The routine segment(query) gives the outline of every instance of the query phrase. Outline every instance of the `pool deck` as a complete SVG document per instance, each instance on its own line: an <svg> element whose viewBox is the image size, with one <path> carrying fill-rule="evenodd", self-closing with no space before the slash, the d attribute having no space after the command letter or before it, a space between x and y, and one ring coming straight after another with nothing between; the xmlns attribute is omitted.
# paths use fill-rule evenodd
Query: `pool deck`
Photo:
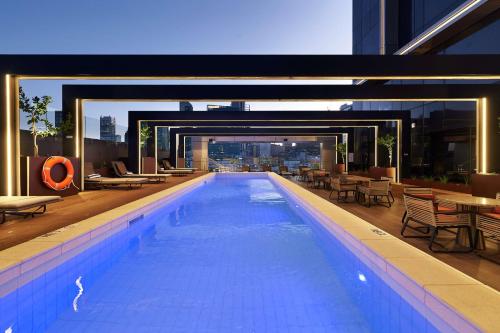
<svg viewBox="0 0 500 333"><path fill-rule="evenodd" d="M8 248L53 231L80 221L97 215L147 196L172 187L203 175L206 173L198 172L194 174L181 177L169 177L166 183L152 184L145 184L141 188L129 190L125 187L113 189L108 189L88 191L82 192L78 195L67 197L61 202L48 205L46 214L30 218L9 217L8 221L0 225L0 250Z"/></svg>
<svg viewBox="0 0 500 333"><path fill-rule="evenodd" d="M481 257L474 253L434 253L428 249L428 240L420 238L403 238L400 233L401 229L401 219L405 211L401 193L394 191L395 201L391 208L373 205L369 208L352 201L352 197L349 198L350 202L346 203L338 203L334 198L330 199L328 198L330 191L322 188L314 188L308 187L305 183L291 180L313 193L325 199L372 224L377 227L432 256L444 262L460 271L495 289L500 291L500 265ZM447 237L445 233L440 233L437 239L437 241L445 245L452 245L454 238L451 234Z"/></svg>
<svg viewBox="0 0 500 333"><path fill-rule="evenodd" d="M302 185L287 180L273 173L269 173L270 178L290 195L360 259L416 308L430 316L435 324L441 325L443 320L457 330L467 332L489 331L500 332L500 322L497 318L500 307L500 292L463 273L464 266L474 267L463 263L457 266L461 271L446 265L446 261L434 255L425 255L425 245L402 242L391 234L387 229L385 223L398 225L400 217L394 206L392 218L374 210L383 207L375 207L361 214L354 214L326 200L328 192L318 192L319 196L313 195L311 190ZM0 295L7 294L95 244L115 233L127 228L156 209L195 187L202 185L207 180L213 178L214 174L199 174L199 178L195 177L187 178L175 184L150 186L150 192L143 191L125 201L118 200L119 195L105 195L93 199L94 203L78 210L78 216L73 223L68 217L60 216L65 226L53 225L57 230L45 233L27 242L9 248L0 252ZM72 203L67 200L64 210L76 216L78 200ZM373 221L373 217L385 224L380 226L368 223ZM491 264L485 261L476 267ZM491 277L498 276L496 270Z"/></svg>

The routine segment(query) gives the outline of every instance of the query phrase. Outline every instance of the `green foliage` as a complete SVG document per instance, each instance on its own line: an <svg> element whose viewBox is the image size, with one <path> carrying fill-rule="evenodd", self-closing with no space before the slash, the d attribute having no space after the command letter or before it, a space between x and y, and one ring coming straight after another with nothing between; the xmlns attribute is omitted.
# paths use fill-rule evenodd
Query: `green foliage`
<svg viewBox="0 0 500 333"><path fill-rule="evenodd" d="M434 181L434 176L425 176L422 178L426 181L427 181L431 182Z"/></svg>
<svg viewBox="0 0 500 333"><path fill-rule="evenodd" d="M387 134L383 137L378 138L378 145L380 145L386 148L388 153L389 163L389 167L392 167L393 152L393 148L395 144L396 140L394 136L390 134Z"/></svg>
<svg viewBox="0 0 500 333"><path fill-rule="evenodd" d="M447 184L449 180L449 177L447 175L443 175L439 177L439 181L443 184Z"/></svg>
<svg viewBox="0 0 500 333"><path fill-rule="evenodd" d="M38 151L37 138L42 136L42 138L55 135L59 133L60 129L56 127L49 121L47 116L49 103L50 104L53 100L51 96L42 96L41 98L37 96L30 98L26 95L21 86L19 89L19 104L21 111L27 113L28 120L27 122L31 129L30 130L33 137L34 156L38 156Z"/></svg>
<svg viewBox="0 0 500 333"><path fill-rule="evenodd" d="M336 150L339 154L340 153L343 165L345 162L345 161L347 153L347 147L346 143L339 143L338 145L337 143Z"/></svg>
<svg viewBox="0 0 500 333"><path fill-rule="evenodd" d="M140 134L140 145L142 149L145 145L148 139L151 138L152 134L151 128L145 123L141 123Z"/></svg>

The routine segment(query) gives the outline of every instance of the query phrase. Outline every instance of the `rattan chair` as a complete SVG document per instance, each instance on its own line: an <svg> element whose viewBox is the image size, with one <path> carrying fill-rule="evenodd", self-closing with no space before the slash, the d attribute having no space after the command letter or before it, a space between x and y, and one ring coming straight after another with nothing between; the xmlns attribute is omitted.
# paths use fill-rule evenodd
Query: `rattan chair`
<svg viewBox="0 0 500 333"><path fill-rule="evenodd" d="M484 212L476 214L476 226L475 243L477 247L479 238L479 234L482 233L500 242L500 206L498 206L490 212ZM497 193L496 198L500 200L500 193Z"/></svg>
<svg viewBox="0 0 500 333"><path fill-rule="evenodd" d="M389 195L389 180L369 180L368 186L360 185L357 186L358 196L358 202L362 196L368 207L372 206L371 205L371 198L374 198L374 201L378 204L384 204L377 199L384 197L387 199L387 207L390 208L391 206L391 201Z"/></svg>
<svg viewBox="0 0 500 333"><path fill-rule="evenodd" d="M330 182L332 189L329 195L329 199L330 197L331 199L333 192L337 192L337 201L338 203L341 199L341 195L343 192L344 196L342 199L342 201L346 202L350 191L351 192L352 192L354 197L356 197L357 189L357 183L345 181L339 177L330 177Z"/></svg>
<svg viewBox="0 0 500 333"><path fill-rule="evenodd" d="M429 249L434 252L469 252L473 250L473 243L470 219L470 214L466 213L452 212L438 212L435 204L432 199L418 197L413 195L405 194L403 196L404 203L407 213L401 231L401 235L406 238L411 237L423 237L421 236L409 236L404 234L409 222L412 221L428 226L432 230L432 234L430 237ZM465 250L437 250L433 248L433 244L440 244L435 242L439 230L456 229L460 229L464 228L468 231L469 248Z"/></svg>

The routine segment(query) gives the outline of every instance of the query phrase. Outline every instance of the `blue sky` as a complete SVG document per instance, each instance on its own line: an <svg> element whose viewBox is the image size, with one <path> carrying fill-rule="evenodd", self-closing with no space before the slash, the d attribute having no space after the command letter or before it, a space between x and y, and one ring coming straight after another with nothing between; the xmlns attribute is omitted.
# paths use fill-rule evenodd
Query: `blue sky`
<svg viewBox="0 0 500 333"><path fill-rule="evenodd" d="M84 0L80 1L62 0L3 0L0 5L0 53L51 54L351 54L352 45L352 5L350 0L139 0ZM86 115L97 118L100 114L110 114L116 116L119 123L126 124L125 110L164 109L175 110L176 103L93 103L86 104ZM22 85L29 95L52 95L55 99L53 109L60 109L60 87L63 81L23 81ZM318 103L295 105L261 103L252 105L253 110L277 109L291 107L297 109L336 109L338 103ZM89 81L72 81L68 83L89 83ZM204 109L204 104L197 104L195 108ZM163 81L166 85L175 81ZM100 81L95 83L104 84L108 81Z"/></svg>

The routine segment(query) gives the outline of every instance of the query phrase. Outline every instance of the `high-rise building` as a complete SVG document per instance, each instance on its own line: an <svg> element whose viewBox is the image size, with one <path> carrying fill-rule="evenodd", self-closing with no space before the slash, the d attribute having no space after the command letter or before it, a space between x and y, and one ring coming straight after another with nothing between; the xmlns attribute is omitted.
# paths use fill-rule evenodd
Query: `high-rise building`
<svg viewBox="0 0 500 333"><path fill-rule="evenodd" d="M179 110L182 112L192 112L193 110L193 106L190 102L186 101L180 101L179 104Z"/></svg>
<svg viewBox="0 0 500 333"><path fill-rule="evenodd" d="M250 111L250 106L245 104L247 103L243 101L234 101L229 105L207 105L207 111Z"/></svg>
<svg viewBox="0 0 500 333"><path fill-rule="evenodd" d="M114 117L108 116L101 116L100 119L100 140L117 142L116 141L116 121Z"/></svg>
<svg viewBox="0 0 500 333"><path fill-rule="evenodd" d="M353 0L353 54L405 54L412 55L435 54L500 54L500 43L490 42L498 39L500 32L500 22L494 14L482 15L480 5L470 7L474 1L468 0ZM473 102L399 102L395 101L385 102L366 102L353 102L353 110L375 111L380 110L405 110L412 114L411 139L411 172L413 176L432 175L458 175L473 172L476 164L475 157L475 106ZM354 84L409 84L444 83L444 81L404 81L392 80L390 81L358 81Z"/></svg>
<svg viewBox="0 0 500 333"><path fill-rule="evenodd" d="M55 127L59 127L61 126L63 122L62 111L58 110L57 109L54 113L54 125Z"/></svg>

